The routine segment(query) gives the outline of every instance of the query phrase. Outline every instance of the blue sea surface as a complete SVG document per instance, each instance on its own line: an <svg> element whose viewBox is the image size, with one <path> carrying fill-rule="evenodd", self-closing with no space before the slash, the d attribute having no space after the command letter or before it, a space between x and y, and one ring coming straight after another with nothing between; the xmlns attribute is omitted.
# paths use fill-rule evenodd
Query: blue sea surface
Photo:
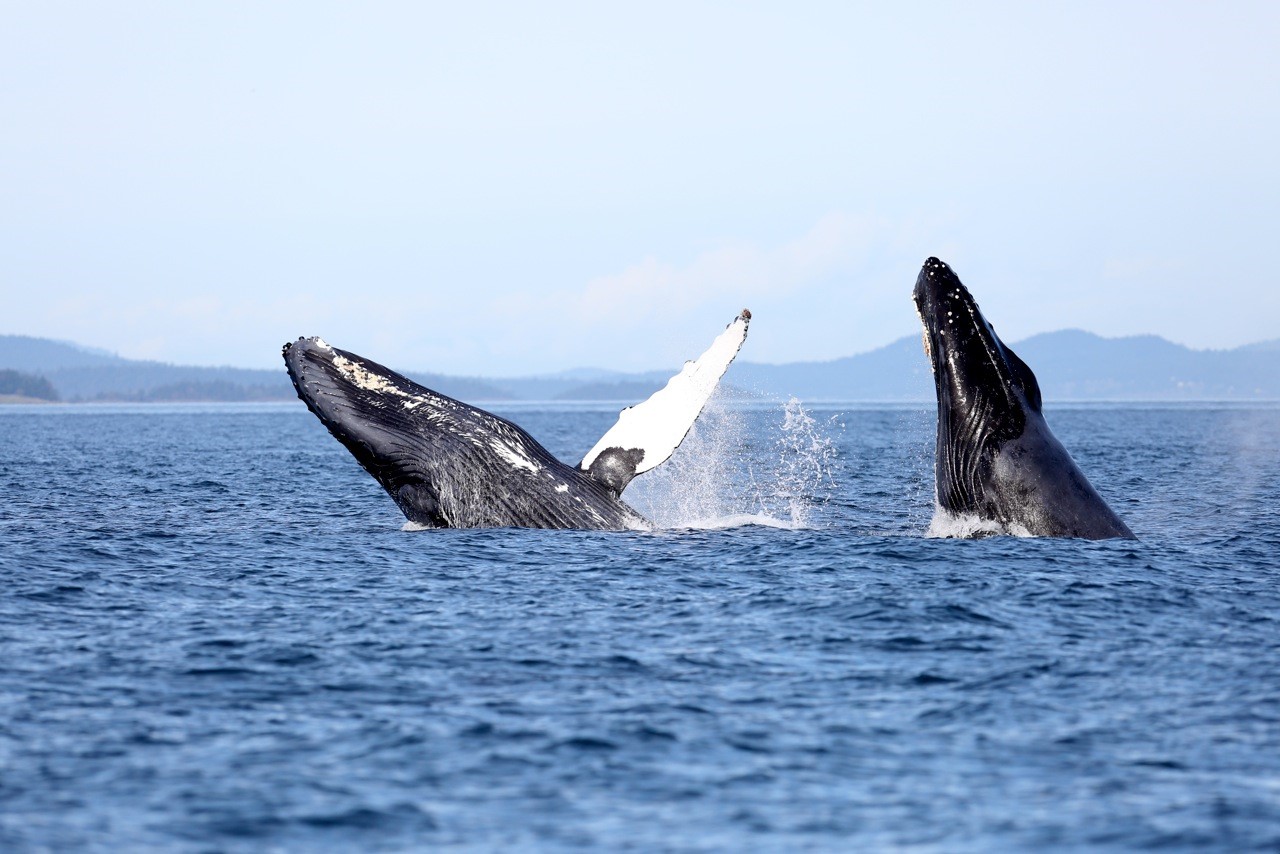
<svg viewBox="0 0 1280 854"><path fill-rule="evenodd" d="M1049 423L1139 540L925 539L932 513L933 407L718 405L668 465L636 481L626 496L661 525L652 532L410 531L387 495L301 405L0 407L0 799L0 848L6 851L537 850L803 850L1278 849L1280 841L1280 408L1274 405L1050 405ZM497 406L563 459L575 461L616 418L616 406Z"/></svg>

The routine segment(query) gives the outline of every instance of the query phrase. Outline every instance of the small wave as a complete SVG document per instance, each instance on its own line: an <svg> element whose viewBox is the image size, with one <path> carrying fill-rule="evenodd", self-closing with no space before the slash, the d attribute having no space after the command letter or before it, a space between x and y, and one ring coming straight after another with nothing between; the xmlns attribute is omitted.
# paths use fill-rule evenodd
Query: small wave
<svg viewBox="0 0 1280 854"><path fill-rule="evenodd" d="M432 815L416 805L404 803L381 809L361 806L337 812L313 814L299 817L297 821L302 825L329 830L344 829L362 831L385 829L410 829L424 832L437 830L439 826L437 821Z"/></svg>
<svg viewBox="0 0 1280 854"><path fill-rule="evenodd" d="M716 517L683 521L660 528L653 529L659 531L686 530L714 530L753 526L792 530L808 530L813 528L798 519L781 519L765 514L740 513Z"/></svg>
<svg viewBox="0 0 1280 854"><path fill-rule="evenodd" d="M577 736L561 740L551 745L547 749L551 751L565 750L594 752L599 751L614 751L618 749L619 745L608 739L586 736Z"/></svg>
<svg viewBox="0 0 1280 854"><path fill-rule="evenodd" d="M212 666L210 667L192 667L180 672L184 675L203 677L223 678L254 677L260 675L259 671L249 668L229 666Z"/></svg>

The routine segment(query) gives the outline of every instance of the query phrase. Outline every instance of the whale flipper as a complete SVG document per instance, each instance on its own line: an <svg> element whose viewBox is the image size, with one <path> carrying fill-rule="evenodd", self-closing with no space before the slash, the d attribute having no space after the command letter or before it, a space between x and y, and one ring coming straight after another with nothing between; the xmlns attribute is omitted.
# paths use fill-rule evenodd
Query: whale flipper
<svg viewBox="0 0 1280 854"><path fill-rule="evenodd" d="M619 495L636 475L649 471L669 459L682 442L745 341L752 313L744 309L697 359L686 362L681 371L670 379L664 387L642 402L624 409L615 424L584 457L578 467Z"/></svg>

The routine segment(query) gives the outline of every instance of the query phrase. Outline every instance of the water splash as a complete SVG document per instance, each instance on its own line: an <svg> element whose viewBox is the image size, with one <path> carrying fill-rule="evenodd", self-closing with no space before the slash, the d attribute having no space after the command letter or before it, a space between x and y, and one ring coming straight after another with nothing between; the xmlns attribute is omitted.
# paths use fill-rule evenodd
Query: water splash
<svg viewBox="0 0 1280 854"><path fill-rule="evenodd" d="M747 524L791 528L811 527L816 511L827 503L834 481L835 445L827 434L831 423L819 423L793 397L780 412L749 409L714 397L675 454L665 465L637 479L624 498L654 523L657 529L734 527Z"/></svg>
<svg viewBox="0 0 1280 854"><path fill-rule="evenodd" d="M775 488L772 499L784 502L789 517L797 527L807 527L814 510L827 504L834 484L834 471L836 456L834 443L817 421L803 407L797 398L791 397L784 407L784 418L776 444L779 455L779 466L774 478Z"/></svg>
<svg viewBox="0 0 1280 854"><path fill-rule="evenodd" d="M1015 523L1006 525L995 520L983 518L971 513L955 514L935 505L934 515L925 534L925 538L952 538L975 539L996 536L1033 537L1033 535L1025 526Z"/></svg>

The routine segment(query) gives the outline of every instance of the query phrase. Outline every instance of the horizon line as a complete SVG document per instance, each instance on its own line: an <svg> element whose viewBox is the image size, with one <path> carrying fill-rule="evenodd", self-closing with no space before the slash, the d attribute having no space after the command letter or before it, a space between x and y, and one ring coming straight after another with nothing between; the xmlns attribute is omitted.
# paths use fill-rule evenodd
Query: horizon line
<svg viewBox="0 0 1280 854"><path fill-rule="evenodd" d="M171 367L255 371L276 371L274 367L259 366L255 367L226 364L194 364L128 357L111 350L70 340L20 333L0 333L0 338L23 338L71 347L91 355L115 359L130 363ZM429 375L462 379L523 380L561 379L564 374L583 371L590 371L627 377L656 373L667 373L672 369L661 367L633 370L625 370L582 365L536 374L451 374L417 368L397 369L400 373ZM1012 342L1010 346L1019 346L1033 339L1070 333L1078 333L1105 341L1123 341L1139 339L1157 339L1173 346L1195 353L1227 353L1273 343L1280 343L1280 337L1263 339L1227 348L1197 348L1174 341L1158 333L1141 333L1129 335L1107 336L1077 327L1066 328L1035 333ZM784 362L765 362L748 359L736 360L736 364L770 367L786 367L800 365L823 365L863 356L898 345L907 339L916 337L918 333L911 332L900 336L880 345L845 355L826 359L800 359ZM583 382L597 381L588 379Z"/></svg>

